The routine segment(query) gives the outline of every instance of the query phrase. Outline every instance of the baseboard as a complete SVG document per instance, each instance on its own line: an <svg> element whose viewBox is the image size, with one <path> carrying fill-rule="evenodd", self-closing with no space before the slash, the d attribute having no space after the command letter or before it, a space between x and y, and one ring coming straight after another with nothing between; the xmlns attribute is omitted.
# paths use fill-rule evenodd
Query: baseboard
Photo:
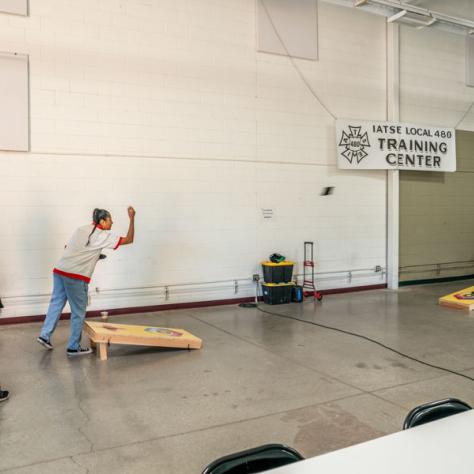
<svg viewBox="0 0 474 474"><path fill-rule="evenodd" d="M322 295L336 294L356 292L373 290L380 289L384 289L388 288L386 283L382 284L370 285L344 288L330 289L320 291Z"/></svg>
<svg viewBox="0 0 474 474"><path fill-rule="evenodd" d="M108 310L109 316L139 313L161 311L179 309L183 309L228 305L254 301L255 297L246 297L240 298L219 300L191 302L168 304L144 306L139 306L124 308L116 308ZM9 324L29 323L34 322L42 322L46 316L44 315L24 316L0 318L0 325ZM88 311L85 318L99 317L103 310L98 310L94 311ZM62 320L66 320L70 319L70 313L63 313L60 318Z"/></svg>
<svg viewBox="0 0 474 474"><path fill-rule="evenodd" d="M109 316L149 312L207 307L237 304L254 301L255 297L242 297L238 298L205 301L185 302L166 304L142 306L138 306L121 308L115 308L108 310ZM385 284L372 285L322 290L321 294L325 295L364 291L380 289L384 289L388 286ZM45 315L24 316L0 318L0 325L40 322L44 321ZM95 310L86 312L86 318L99 317L102 310ZM60 319L65 320L70 319L70 313L63 313Z"/></svg>
<svg viewBox="0 0 474 474"><path fill-rule="evenodd" d="M438 283L451 282L463 280L474 279L474 274L470 274L468 275L458 276L446 277L427 279L416 280L402 281L398 282L400 287L405 286L418 285L425 284Z"/></svg>

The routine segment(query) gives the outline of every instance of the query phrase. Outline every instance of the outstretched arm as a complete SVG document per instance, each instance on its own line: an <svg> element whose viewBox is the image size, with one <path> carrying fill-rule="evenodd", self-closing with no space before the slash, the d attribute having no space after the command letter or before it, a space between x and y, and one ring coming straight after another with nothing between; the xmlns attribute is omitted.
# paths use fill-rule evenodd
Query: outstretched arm
<svg viewBox="0 0 474 474"><path fill-rule="evenodd" d="M121 245L125 245L133 243L134 239L134 224L135 212L134 208L130 206L129 208L128 206L128 213L130 221L129 224L129 228L126 237L122 238Z"/></svg>

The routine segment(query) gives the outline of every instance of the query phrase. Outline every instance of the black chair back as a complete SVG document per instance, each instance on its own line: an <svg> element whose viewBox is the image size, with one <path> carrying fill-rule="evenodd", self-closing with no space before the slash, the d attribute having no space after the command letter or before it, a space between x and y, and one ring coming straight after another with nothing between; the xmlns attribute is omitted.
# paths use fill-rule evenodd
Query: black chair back
<svg viewBox="0 0 474 474"><path fill-rule="evenodd" d="M430 402L419 406L411 410L408 414L403 425L403 429L406 429L446 417L452 415L472 409L470 405L458 399L452 398Z"/></svg>
<svg viewBox="0 0 474 474"><path fill-rule="evenodd" d="M258 473L281 466L299 461L304 459L302 455L292 448L281 444L268 444L225 456L214 461L205 468L202 474L251 474Z"/></svg>

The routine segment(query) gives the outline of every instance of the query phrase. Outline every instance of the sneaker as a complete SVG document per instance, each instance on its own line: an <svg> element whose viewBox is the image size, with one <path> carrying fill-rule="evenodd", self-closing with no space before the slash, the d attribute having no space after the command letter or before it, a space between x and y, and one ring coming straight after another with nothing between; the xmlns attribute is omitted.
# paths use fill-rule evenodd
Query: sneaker
<svg viewBox="0 0 474 474"><path fill-rule="evenodd" d="M52 344L48 341L41 337L39 337L36 339L38 343L39 343L43 346L49 350L52 350L53 348Z"/></svg>
<svg viewBox="0 0 474 474"><path fill-rule="evenodd" d="M79 349L75 350L71 349L67 349L67 355L70 356L79 356L89 354L93 352L91 348L85 348L79 347Z"/></svg>
<svg viewBox="0 0 474 474"><path fill-rule="evenodd" d="M0 390L0 402L7 400L9 397L9 392L5 390Z"/></svg>

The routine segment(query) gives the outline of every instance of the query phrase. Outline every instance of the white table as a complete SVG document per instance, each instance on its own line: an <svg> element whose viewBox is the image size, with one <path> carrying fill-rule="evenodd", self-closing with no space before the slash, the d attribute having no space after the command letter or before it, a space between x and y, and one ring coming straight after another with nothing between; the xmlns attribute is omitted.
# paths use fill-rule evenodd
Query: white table
<svg viewBox="0 0 474 474"><path fill-rule="evenodd" d="M311 458L266 472L273 474L430 474L474 474L474 409L462 413L346 448Z"/></svg>

